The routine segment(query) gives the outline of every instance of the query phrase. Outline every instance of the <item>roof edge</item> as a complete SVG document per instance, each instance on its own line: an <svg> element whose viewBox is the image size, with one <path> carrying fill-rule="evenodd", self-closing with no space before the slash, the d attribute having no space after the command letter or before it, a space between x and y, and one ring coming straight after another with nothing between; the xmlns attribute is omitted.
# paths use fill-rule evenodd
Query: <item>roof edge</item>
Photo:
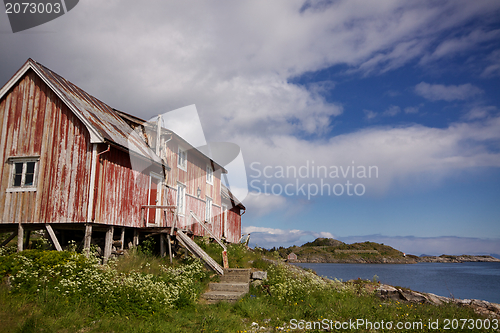
<svg viewBox="0 0 500 333"><path fill-rule="evenodd" d="M61 91L54 86L45 76L38 66L42 66L30 58L29 58L23 65L0 90L0 99L4 97L7 92L26 74L29 69L32 69L35 73L56 95L62 101L85 126L89 132L90 136L90 143L104 143L104 139L92 125L81 114L72 103L65 98Z"/></svg>

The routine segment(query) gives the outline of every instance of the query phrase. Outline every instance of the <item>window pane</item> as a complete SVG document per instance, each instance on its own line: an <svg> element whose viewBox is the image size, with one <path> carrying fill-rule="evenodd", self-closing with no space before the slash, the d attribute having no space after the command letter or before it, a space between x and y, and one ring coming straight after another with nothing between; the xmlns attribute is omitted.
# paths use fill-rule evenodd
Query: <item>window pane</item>
<svg viewBox="0 0 500 333"><path fill-rule="evenodd" d="M13 186L17 187L21 187L22 177L23 163L15 163L14 166L14 173Z"/></svg>
<svg viewBox="0 0 500 333"><path fill-rule="evenodd" d="M27 166L26 173L29 174L33 174L34 172L35 166L35 162L27 162Z"/></svg>
<svg viewBox="0 0 500 333"><path fill-rule="evenodd" d="M24 163L15 163L15 174L22 174L23 164Z"/></svg>
<svg viewBox="0 0 500 333"><path fill-rule="evenodd" d="M33 184L34 175L32 174L26 174L25 179L25 184L23 185L28 186L32 186Z"/></svg>
<svg viewBox="0 0 500 333"><path fill-rule="evenodd" d="M18 187L22 186L21 185L21 177L23 177L19 174L20 175L16 175L18 174L14 175L14 179L13 186Z"/></svg>
<svg viewBox="0 0 500 333"><path fill-rule="evenodd" d="M25 180L25 184L23 184L27 186L31 186L33 185L34 175L35 166L35 162L27 162L26 173Z"/></svg>

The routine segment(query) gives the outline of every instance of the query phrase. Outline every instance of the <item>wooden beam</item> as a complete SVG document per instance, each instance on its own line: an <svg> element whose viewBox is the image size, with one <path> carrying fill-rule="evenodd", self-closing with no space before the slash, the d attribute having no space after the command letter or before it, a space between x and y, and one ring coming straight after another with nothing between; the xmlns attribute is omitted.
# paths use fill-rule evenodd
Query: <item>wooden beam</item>
<svg viewBox="0 0 500 333"><path fill-rule="evenodd" d="M112 244L113 240L114 228L113 226L109 226L106 232L105 240L104 253L103 260L103 264L105 264L107 263L112 251Z"/></svg>
<svg viewBox="0 0 500 333"><path fill-rule="evenodd" d="M133 246L138 246L139 244L139 233L137 229L134 229L133 244Z"/></svg>
<svg viewBox="0 0 500 333"><path fill-rule="evenodd" d="M23 251L23 245L24 231L23 227L21 223L19 223L18 226L18 236L17 247L17 251L19 252Z"/></svg>
<svg viewBox="0 0 500 333"><path fill-rule="evenodd" d="M125 233L125 228L123 228L125 227L121 228L121 238L120 236L121 243L120 250L123 251L124 249Z"/></svg>
<svg viewBox="0 0 500 333"><path fill-rule="evenodd" d="M29 244L31 232L31 230L27 230L26 232L24 245L24 249L28 249L29 248Z"/></svg>
<svg viewBox="0 0 500 333"><path fill-rule="evenodd" d="M172 263L172 251L171 238L170 234L167 234L167 238L168 248L169 253L170 263Z"/></svg>
<svg viewBox="0 0 500 333"><path fill-rule="evenodd" d="M51 240L57 251L62 251L62 248L50 224L45 224L45 227L51 239Z"/></svg>
<svg viewBox="0 0 500 333"><path fill-rule="evenodd" d="M19 231L14 231L9 237L0 244L0 247L2 247L8 244L13 238L17 236L18 232Z"/></svg>
<svg viewBox="0 0 500 333"><path fill-rule="evenodd" d="M165 247L165 242L164 235L160 234L160 256L163 257L164 257L166 252Z"/></svg>
<svg viewBox="0 0 500 333"><path fill-rule="evenodd" d="M89 257L90 253L91 240L92 232L92 225L90 224L86 224L85 228L84 245L84 253L86 257Z"/></svg>

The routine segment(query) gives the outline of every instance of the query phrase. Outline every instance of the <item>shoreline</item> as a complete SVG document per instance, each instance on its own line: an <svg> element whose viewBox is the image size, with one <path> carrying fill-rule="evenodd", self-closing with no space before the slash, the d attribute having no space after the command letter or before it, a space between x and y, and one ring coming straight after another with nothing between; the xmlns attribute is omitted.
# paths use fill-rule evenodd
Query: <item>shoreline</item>
<svg viewBox="0 0 500 333"><path fill-rule="evenodd" d="M437 295L432 293L415 291L407 288L403 288L381 283L377 283L375 288L370 280L350 280L342 283L357 283L366 284L362 287L369 291L374 292L376 296L383 300L389 300L408 303L423 304L431 304L435 306L439 306L447 303L451 303L461 307L468 307L474 310L476 313L489 318L495 318L500 319L500 304L483 300L475 299L461 299ZM307 271L302 267L294 265L290 262L283 262L289 269L300 274L307 274ZM333 280L319 275L312 269L314 275L320 280L326 280L333 281ZM276 265L278 262L267 259Z"/></svg>
<svg viewBox="0 0 500 333"><path fill-rule="evenodd" d="M348 263L357 264L414 264L423 262L428 263L454 263L477 262L500 262L500 259L490 256L457 255L459 256L452 255L430 256L418 257L413 255L409 255L402 257L382 257L368 258L360 256L355 256L348 258L336 258L317 255L312 255L308 257L292 260L287 260L288 263L337 263L350 264Z"/></svg>

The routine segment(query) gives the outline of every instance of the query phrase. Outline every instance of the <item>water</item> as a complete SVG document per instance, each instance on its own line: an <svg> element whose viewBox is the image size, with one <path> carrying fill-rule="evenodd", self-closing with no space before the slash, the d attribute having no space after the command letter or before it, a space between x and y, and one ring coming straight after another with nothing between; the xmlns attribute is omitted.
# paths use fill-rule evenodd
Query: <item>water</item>
<svg viewBox="0 0 500 333"><path fill-rule="evenodd" d="M427 292L442 296L464 299L477 299L500 303L500 263L470 262L472 263L429 263L407 264L345 264L323 263L301 263L296 265L314 270L317 274L331 279L336 278L345 281L358 278L372 280L374 275L378 276L377 280L385 284L409 288L416 291Z"/></svg>

